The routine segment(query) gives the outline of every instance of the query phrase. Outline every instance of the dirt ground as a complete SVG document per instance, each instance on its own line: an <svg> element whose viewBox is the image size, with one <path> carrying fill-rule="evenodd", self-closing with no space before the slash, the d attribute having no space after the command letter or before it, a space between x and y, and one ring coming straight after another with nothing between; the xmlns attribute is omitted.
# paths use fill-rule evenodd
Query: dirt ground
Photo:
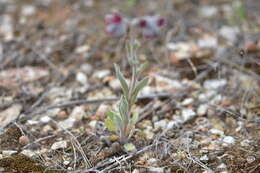
<svg viewBox="0 0 260 173"><path fill-rule="evenodd" d="M256 173L260 172L260 20L260 1L254 0L142 0L62 0L0 0L0 173L12 172L23 173L32 172L61 173L65 172L80 173L94 172L145 173L197 172L206 173ZM166 23L158 38L148 40L143 38L139 30L134 31L137 39L141 44L137 54L142 62L149 62L149 67L141 76L149 76L149 84L142 90L134 107L134 111L139 113L139 120L136 125L136 131L130 140L137 148L133 151L126 152L115 134L107 130L104 124L107 112L116 106L122 92L114 72L113 63L118 63L127 78L132 78L126 56L125 38L114 38L106 34L104 16L118 11L127 18L133 18L151 15L159 15L165 17Z"/></svg>

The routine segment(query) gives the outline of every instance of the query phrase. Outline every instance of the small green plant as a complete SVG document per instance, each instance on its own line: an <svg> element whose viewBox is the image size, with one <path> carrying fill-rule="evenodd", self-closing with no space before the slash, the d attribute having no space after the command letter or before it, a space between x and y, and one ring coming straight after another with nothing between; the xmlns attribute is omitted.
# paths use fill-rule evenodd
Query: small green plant
<svg viewBox="0 0 260 173"><path fill-rule="evenodd" d="M119 102L118 106L118 110L114 111L110 111L107 113L107 117L105 121L105 125L107 129L116 133L119 137L119 139L122 144L126 144L133 134L135 129L135 125L138 120L138 113L132 113L132 107L137 100L138 93L148 84L148 76L140 80L138 79L140 75L145 69L147 67L147 63L139 65L140 63L138 60L137 53L138 43L131 41L127 46L127 55L128 61L131 67L132 73L132 77L128 84L127 81L120 69L118 65L115 65L116 76L120 82L123 93Z"/></svg>

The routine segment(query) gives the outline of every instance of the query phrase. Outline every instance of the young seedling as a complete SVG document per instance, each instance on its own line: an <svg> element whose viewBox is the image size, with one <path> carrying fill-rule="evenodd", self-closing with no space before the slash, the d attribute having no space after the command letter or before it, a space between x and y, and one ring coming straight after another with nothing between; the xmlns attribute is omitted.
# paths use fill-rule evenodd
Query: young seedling
<svg viewBox="0 0 260 173"><path fill-rule="evenodd" d="M138 120L138 113L132 113L132 106L136 103L138 94L148 83L148 77L146 77L141 80L138 79L140 75L146 68L147 64L143 64L139 65L137 54L137 44L132 42L131 41L127 48L127 55L128 61L131 67L132 77L129 83L127 81L119 67L115 64L116 75L120 82L123 93L119 102L117 111L110 111L107 113L107 117L105 121L105 124L108 130L115 132L119 137L121 143L126 144L133 134L135 130L135 125ZM131 148L133 146L128 144L126 146Z"/></svg>

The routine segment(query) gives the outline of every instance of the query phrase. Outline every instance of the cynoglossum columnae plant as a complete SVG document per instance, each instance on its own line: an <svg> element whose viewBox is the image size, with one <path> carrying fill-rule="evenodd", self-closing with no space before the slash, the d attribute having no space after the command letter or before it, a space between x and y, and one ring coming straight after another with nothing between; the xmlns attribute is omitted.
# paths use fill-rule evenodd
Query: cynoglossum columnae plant
<svg viewBox="0 0 260 173"><path fill-rule="evenodd" d="M120 69L118 65L115 64L116 77L120 81L121 87L123 91L123 95L122 95L118 105L118 110L114 111L110 111L107 113L107 117L105 121L105 124L108 130L115 132L119 136L120 142L124 144L127 143L131 136L132 136L135 129L135 125L138 119L138 113L132 113L132 106L136 103L138 94L148 83L148 76L140 80L139 79L140 74L144 71L147 65L146 63L142 64L139 63L137 55L137 50L138 44L132 41L127 44L127 55L128 61L131 67L132 75L131 80L130 78L129 84Z"/></svg>
<svg viewBox="0 0 260 173"><path fill-rule="evenodd" d="M121 37L126 35L129 28L137 26L137 27L141 29L142 34L143 38L150 39L155 38L159 36L162 29L165 26L166 22L165 18L162 17L158 15L150 16L144 16L132 19L129 19L123 16L119 13L116 13L112 14L108 14L105 16L106 30L106 31L110 36L115 37Z"/></svg>

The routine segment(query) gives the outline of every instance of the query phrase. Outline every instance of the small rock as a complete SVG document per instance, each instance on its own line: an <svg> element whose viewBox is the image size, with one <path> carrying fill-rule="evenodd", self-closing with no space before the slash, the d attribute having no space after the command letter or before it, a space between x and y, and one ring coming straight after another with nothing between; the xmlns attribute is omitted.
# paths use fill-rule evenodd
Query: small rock
<svg viewBox="0 0 260 173"><path fill-rule="evenodd" d="M225 86L227 84L227 80L225 79L210 79L212 80L207 80L205 81L203 87L204 85L204 88L211 90L211 89L214 90L218 89Z"/></svg>
<svg viewBox="0 0 260 173"><path fill-rule="evenodd" d="M168 129L172 129L175 125L176 127L176 122L174 121L170 121L167 125L166 128Z"/></svg>
<svg viewBox="0 0 260 173"><path fill-rule="evenodd" d="M164 168L154 167L150 167L149 170L151 173L164 173Z"/></svg>
<svg viewBox="0 0 260 173"><path fill-rule="evenodd" d="M203 93L198 96L199 101L206 102L208 102L210 99L211 101L211 99L215 94L216 96L216 91L214 90L209 90L205 93Z"/></svg>
<svg viewBox="0 0 260 173"><path fill-rule="evenodd" d="M120 144L117 142L113 142L111 146L111 149L113 153L117 153L121 151L121 149L122 149Z"/></svg>
<svg viewBox="0 0 260 173"><path fill-rule="evenodd" d="M214 6L204 6L198 11L200 11L200 15L203 17L210 18L214 16L218 13L218 9Z"/></svg>
<svg viewBox="0 0 260 173"><path fill-rule="evenodd" d="M43 133L44 132L49 132L55 130L48 124L46 125L42 128Z"/></svg>
<svg viewBox="0 0 260 173"><path fill-rule="evenodd" d="M65 119L68 118L69 115L64 111L62 111L57 114L57 118L61 119Z"/></svg>
<svg viewBox="0 0 260 173"><path fill-rule="evenodd" d="M139 170L138 169L134 169L132 173L139 173Z"/></svg>
<svg viewBox="0 0 260 173"><path fill-rule="evenodd" d="M110 71L108 70L100 70L96 71L93 75L93 77L100 79L102 79L110 74Z"/></svg>
<svg viewBox="0 0 260 173"><path fill-rule="evenodd" d="M161 120L154 123L155 130L156 129L162 128L160 129L162 129L166 128L167 124L167 121L165 120Z"/></svg>
<svg viewBox="0 0 260 173"><path fill-rule="evenodd" d="M232 42L235 42L237 40L239 31L238 30L237 28L227 26L223 26L220 30L219 33L222 37Z"/></svg>
<svg viewBox="0 0 260 173"><path fill-rule="evenodd" d="M17 151L13 150L3 150L2 153L3 156L6 157L10 156L17 153Z"/></svg>
<svg viewBox="0 0 260 173"><path fill-rule="evenodd" d="M234 144L235 142L235 141L234 137L230 136L225 136L227 137L224 137L222 141L223 141L223 145L226 146L231 145L229 144Z"/></svg>
<svg viewBox="0 0 260 173"><path fill-rule="evenodd" d="M97 120L93 120L89 122L89 126L93 129L95 129L98 121Z"/></svg>
<svg viewBox="0 0 260 173"><path fill-rule="evenodd" d="M84 63L86 64L82 64L80 68L85 74L90 75L93 71L93 69L92 65L88 64Z"/></svg>
<svg viewBox="0 0 260 173"><path fill-rule="evenodd" d="M88 52L89 48L90 49L89 45L83 45L78 47L77 47L75 51L77 54L82 54Z"/></svg>
<svg viewBox="0 0 260 173"><path fill-rule="evenodd" d="M256 159L256 157L251 155L252 156L248 156L246 159L249 164L254 162Z"/></svg>
<svg viewBox="0 0 260 173"><path fill-rule="evenodd" d="M209 131L210 133L215 135L224 136L224 132L222 130L216 129L212 128L214 129L210 129Z"/></svg>
<svg viewBox="0 0 260 173"><path fill-rule="evenodd" d="M109 108L109 106L104 104L101 104L97 110L95 116L96 117L100 120L104 120L106 117L106 113L108 112Z"/></svg>
<svg viewBox="0 0 260 173"><path fill-rule="evenodd" d="M204 156L200 157L200 160L203 161L208 161L209 159L207 155L202 155Z"/></svg>
<svg viewBox="0 0 260 173"><path fill-rule="evenodd" d="M22 15L26 16L30 16L34 14L36 11L35 7L31 5L25 5L24 7L23 5L22 12L21 10Z"/></svg>
<svg viewBox="0 0 260 173"><path fill-rule="evenodd" d="M30 150L23 150L21 153L31 158L32 157L36 155L36 153Z"/></svg>
<svg viewBox="0 0 260 173"><path fill-rule="evenodd" d="M117 79L113 79L115 80L111 80L109 83L109 86L115 90L117 90L121 89L121 85L119 80Z"/></svg>
<svg viewBox="0 0 260 173"><path fill-rule="evenodd" d="M218 42L216 37L210 36L206 35L208 36L205 36L205 37L198 40L198 46L202 48L216 48L218 46Z"/></svg>
<svg viewBox="0 0 260 173"><path fill-rule="evenodd" d="M73 127L73 126L76 121L74 118L69 118L65 120L58 123L58 125L64 129L68 129Z"/></svg>
<svg viewBox="0 0 260 173"><path fill-rule="evenodd" d="M60 142L55 142L51 147L52 150L55 150L67 148L67 141L58 141Z"/></svg>
<svg viewBox="0 0 260 173"><path fill-rule="evenodd" d="M225 169L226 167L227 166L223 163L222 163L216 167L219 169Z"/></svg>
<svg viewBox="0 0 260 173"><path fill-rule="evenodd" d="M207 104L203 104L199 106L197 110L197 114L200 116L202 116L206 114L208 109L208 105Z"/></svg>
<svg viewBox="0 0 260 173"><path fill-rule="evenodd" d="M45 116L40 118L40 122L44 123L48 123L51 119L49 116Z"/></svg>
<svg viewBox="0 0 260 173"><path fill-rule="evenodd" d="M19 139L19 143L22 145L26 145L30 142L28 137L26 136L21 136Z"/></svg>
<svg viewBox="0 0 260 173"><path fill-rule="evenodd" d="M78 121L80 121L84 118L86 114L84 108L84 106L76 106L72 111L72 112L70 116L72 118Z"/></svg>
<svg viewBox="0 0 260 173"><path fill-rule="evenodd" d="M87 80L88 82L87 77L83 72L78 72L76 75L76 81L80 83L82 85L87 85Z"/></svg>
<svg viewBox="0 0 260 173"><path fill-rule="evenodd" d="M66 166L68 166L70 163L70 161L66 160L62 163Z"/></svg>
<svg viewBox="0 0 260 173"><path fill-rule="evenodd" d="M188 121L195 117L196 115L196 113L191 109L184 109L183 111L182 109L182 114L181 115L184 122Z"/></svg>
<svg viewBox="0 0 260 173"><path fill-rule="evenodd" d="M39 121L33 120L29 120L27 121L28 125L34 125L39 124Z"/></svg>
<svg viewBox="0 0 260 173"><path fill-rule="evenodd" d="M181 103L183 106L187 106L193 103L194 101L194 99L192 98L187 98Z"/></svg>

